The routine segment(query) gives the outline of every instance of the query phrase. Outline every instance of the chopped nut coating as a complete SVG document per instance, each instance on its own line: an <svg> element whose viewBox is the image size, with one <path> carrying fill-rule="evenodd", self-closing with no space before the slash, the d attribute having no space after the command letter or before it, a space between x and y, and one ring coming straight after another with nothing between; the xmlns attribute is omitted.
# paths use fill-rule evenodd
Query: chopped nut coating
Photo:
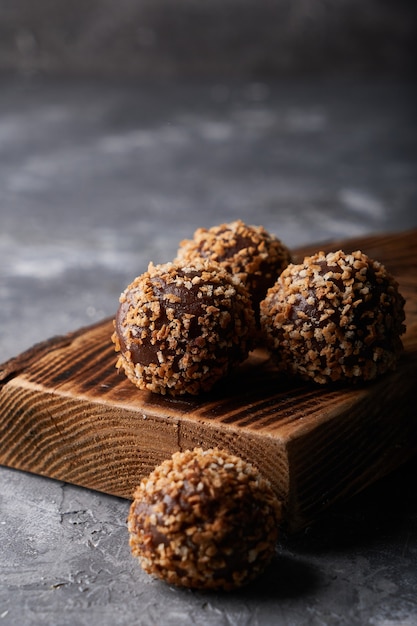
<svg viewBox="0 0 417 626"><path fill-rule="evenodd" d="M207 450L197 449L178 452L158 466L136 489L128 518L131 552L139 558L142 568L148 573L171 584L190 588L231 590L245 584L257 577L267 566L274 554L281 514L280 504L267 480L263 478L255 467L238 457L216 448Z"/></svg>
<svg viewBox="0 0 417 626"><path fill-rule="evenodd" d="M251 296L256 315L259 303L264 297L268 288L273 285L281 272L290 262L290 253L287 247L275 236L271 234L262 226L246 225L241 219L230 223L214 226L208 229L200 228L196 230L192 239L181 241L176 260L184 260L191 262L197 259L209 259L218 263L228 271L239 278L246 285Z"/></svg>
<svg viewBox="0 0 417 626"><path fill-rule="evenodd" d="M346 381L357 382L371 380L395 367L403 348L400 336L405 332L404 300L398 290L398 284L381 263L370 259L361 250L346 254L341 250L326 255L322 252L305 258L302 264L290 264L283 272L260 305L262 327L268 346L271 350L278 365L282 370L322 384L334 381Z"/></svg>
<svg viewBox="0 0 417 626"><path fill-rule="evenodd" d="M235 277L215 263L198 261L193 264L182 263L157 265L150 264L147 272L137 277L121 295L112 338L119 356L116 366L139 388L162 394L177 395L187 393L196 394L210 390L216 382L229 373L232 368L246 358L253 344L254 328L254 314L249 295L244 285Z"/></svg>

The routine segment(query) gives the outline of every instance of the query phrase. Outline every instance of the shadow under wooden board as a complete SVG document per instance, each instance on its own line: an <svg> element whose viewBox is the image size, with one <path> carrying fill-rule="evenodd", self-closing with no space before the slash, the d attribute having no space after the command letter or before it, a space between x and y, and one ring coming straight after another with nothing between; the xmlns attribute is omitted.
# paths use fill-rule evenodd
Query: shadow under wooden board
<svg viewBox="0 0 417 626"><path fill-rule="evenodd" d="M113 328L111 319L44 342L0 366L0 464L130 499L140 479L175 451L196 447L220 446L254 463L270 481L284 504L286 528L292 532L312 522L333 502L352 495L409 459L417 450L416 388L417 378L417 230L409 232L334 242L293 251L295 260L318 250L361 249L372 258L382 261L399 282L401 292L406 299L406 333L403 338L405 351L397 370L370 384L353 388L300 383L278 374L264 352L257 351L229 378L206 396L172 399L137 390L115 367L115 354L110 338Z"/></svg>

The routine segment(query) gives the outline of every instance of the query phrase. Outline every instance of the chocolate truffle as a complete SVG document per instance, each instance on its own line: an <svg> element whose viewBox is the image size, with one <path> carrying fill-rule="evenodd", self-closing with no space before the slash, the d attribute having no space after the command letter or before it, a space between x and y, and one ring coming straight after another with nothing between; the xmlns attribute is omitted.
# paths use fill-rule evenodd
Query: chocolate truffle
<svg viewBox="0 0 417 626"><path fill-rule="evenodd" d="M251 581L263 571L274 555L281 513L280 504L269 483L254 466L238 457L216 448L205 450L197 448L192 451L178 452L159 466L136 488L128 517L129 542L133 555L139 558L142 568L148 573L171 584L189 588L231 590Z"/></svg>
<svg viewBox="0 0 417 626"><path fill-rule="evenodd" d="M336 381L369 381L394 368L403 348L400 336L405 330L404 300L398 290L398 284L381 263L370 259L361 250L346 254L340 250L327 254L321 252L305 258L302 264L291 264L285 269L260 306L262 327L267 343L273 354L280 369L320 383Z"/></svg>
<svg viewBox="0 0 417 626"><path fill-rule="evenodd" d="M290 252L277 237L271 234L262 226L246 225L241 219L230 223L214 226L209 229L201 228L196 230L192 239L182 241L177 252L177 259L192 261L199 258L207 258L219 263L228 271L237 276L246 284L253 301L253 305L256 313L260 301L265 297L267 289L274 284L278 276L290 261Z"/></svg>
<svg viewBox="0 0 417 626"><path fill-rule="evenodd" d="M192 265L170 263L159 265L149 264L148 271L137 277L121 295L112 338L119 356L116 366L139 388L162 394L178 395L187 393L196 394L210 390L216 382L228 374L233 367L245 359L252 346L252 332L254 325L254 315L246 288L234 277L216 264L201 261Z"/></svg>

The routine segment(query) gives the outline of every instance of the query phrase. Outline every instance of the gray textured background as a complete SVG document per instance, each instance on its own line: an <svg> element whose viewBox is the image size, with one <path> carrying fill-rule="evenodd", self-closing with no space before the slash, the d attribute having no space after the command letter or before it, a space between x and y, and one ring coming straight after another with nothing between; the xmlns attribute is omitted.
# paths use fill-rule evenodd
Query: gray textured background
<svg viewBox="0 0 417 626"><path fill-rule="evenodd" d="M275 78L280 75L311 74L329 75L352 74L373 75L383 73L410 75L415 69L416 36L415 3L411 0L338 0L333 2L324 0L212 0L208 2L193 0L76 0L67 3L62 0L2 0L0 7L0 69L24 72L36 72L83 75L167 77L178 76L216 77Z"/></svg>
<svg viewBox="0 0 417 626"><path fill-rule="evenodd" d="M188 0L82 2L3 0L0 6L0 362L52 335L65 333L114 313L120 291L151 261L172 259L180 239L191 235L194 229L238 218L267 227L291 247L305 243L417 227L417 144L414 58L416 35L413 3L342 0L335 2L226 0L207 3ZM415 460L349 502L333 509L322 521L294 537L281 536L275 561L264 577L246 590L226 595L180 591L146 577L129 554L125 522L128 502L7 468L0 468L0 626L158 625L251 626L285 625L412 626L417 622L417 502L414 482Z"/></svg>

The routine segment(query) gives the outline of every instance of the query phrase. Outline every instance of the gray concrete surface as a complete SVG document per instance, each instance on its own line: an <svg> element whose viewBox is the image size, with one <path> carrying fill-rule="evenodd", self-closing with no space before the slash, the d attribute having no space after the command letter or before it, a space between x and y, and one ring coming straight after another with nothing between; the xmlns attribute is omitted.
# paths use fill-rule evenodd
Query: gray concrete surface
<svg viewBox="0 0 417 626"><path fill-rule="evenodd" d="M180 239L191 235L194 229L238 218L267 227L292 247L305 243L415 227L417 193L416 92L412 83L390 80L305 79L180 81L155 83L135 80L60 78L18 73L0 80L0 362L38 341L114 314L119 293L152 260L156 262L172 259ZM128 502L7 468L0 467L0 625L11 626L116 626L125 624L166 626L200 624L207 626L282 625L411 626L417 623L417 502L413 474L417 468L415 460L351 501L334 509L318 524L293 537L281 536L275 561L264 577L246 590L226 595L181 591L148 578L130 556L125 523Z"/></svg>

